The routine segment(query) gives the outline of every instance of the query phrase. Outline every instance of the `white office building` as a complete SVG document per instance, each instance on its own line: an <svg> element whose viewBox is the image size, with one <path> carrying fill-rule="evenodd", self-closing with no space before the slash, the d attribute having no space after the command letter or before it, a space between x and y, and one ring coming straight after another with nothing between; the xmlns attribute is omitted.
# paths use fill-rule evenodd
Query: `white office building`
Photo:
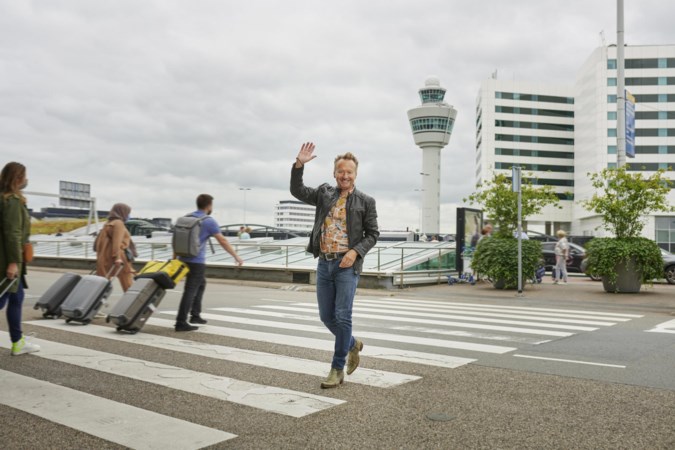
<svg viewBox="0 0 675 450"><path fill-rule="evenodd" d="M274 226L293 231L311 231L314 223L315 211L315 207L296 200L282 200L275 205L274 218Z"/></svg>
<svg viewBox="0 0 675 450"><path fill-rule="evenodd" d="M509 173L513 164L524 166L524 172L531 172L539 184L552 185L560 197L562 209L547 208L542 214L528 219L527 229L549 234L559 228L570 230L573 234L602 236L606 233L600 228L601 219L584 209L578 201L589 198L594 193L588 174L616 165L617 93L616 46L599 47L582 65L575 80L570 80L570 86L549 86L537 83L506 81L491 79L482 84L477 103L476 178L478 182L491 178L494 171ZM636 157L626 159L631 170L640 171L648 175L659 169L667 170L667 178L675 181L675 105L675 45L662 46L627 46L625 50L626 70L625 74L626 88L636 99ZM657 214L648 217L643 235L656 241L663 248L675 251L675 215ZM671 189L669 202L675 205L675 190Z"/></svg>
<svg viewBox="0 0 675 450"><path fill-rule="evenodd" d="M527 230L550 234L560 228L569 230L572 219L572 206L574 194L574 102L572 86L558 86L534 83L490 79L483 82L477 99L476 178L480 184L492 179L494 173L504 173L510 176L512 166L517 165L523 167L523 178L527 178L535 185L551 185L560 199L562 208L546 207L539 215L528 218Z"/></svg>
<svg viewBox="0 0 675 450"><path fill-rule="evenodd" d="M675 45L662 46L625 46L625 87L636 99L635 142L635 158L627 158L628 170L640 171L648 175L659 169L667 170L666 177L675 181L675 76ZM616 165L617 139L617 75L616 46L598 48L585 62L578 74L575 87L575 195L578 199L591 197L593 191L587 173ZM656 213L648 217L643 235L656 241L660 246L671 251L675 250L675 216ZM576 234L603 236L605 232L595 229L601 224L601 218L592 215L579 204L574 205L572 231ZM671 204L675 204L675 190L671 189L669 199Z"/></svg>

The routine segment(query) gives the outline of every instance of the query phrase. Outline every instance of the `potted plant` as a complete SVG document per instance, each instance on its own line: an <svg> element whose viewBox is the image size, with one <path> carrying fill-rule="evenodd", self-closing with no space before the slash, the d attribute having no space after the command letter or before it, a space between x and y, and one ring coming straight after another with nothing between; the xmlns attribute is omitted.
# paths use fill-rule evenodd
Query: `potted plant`
<svg viewBox="0 0 675 450"><path fill-rule="evenodd" d="M602 216L602 227L614 237L596 238L587 243L589 272L602 276L604 291L630 293L639 292L643 283L663 276L663 260L658 246L654 241L640 236L645 224L645 216L653 212L671 212L675 209L668 204L667 196L670 191L670 181L664 177L665 170L660 170L649 176L645 176L640 172L629 172L629 165L618 168L607 168L589 175L593 186L598 191L589 199L581 202L586 209Z"/></svg>
<svg viewBox="0 0 675 450"><path fill-rule="evenodd" d="M517 193L512 191L511 178L502 173L495 175L483 185L477 186L479 190L463 200L472 204L480 204L494 226L493 236L481 240L473 254L472 267L479 274L493 280L493 285L499 289L509 289L516 288L518 284L517 240L514 236L517 226ZM521 186L521 201L522 219L538 213L547 205L560 203L551 186L533 186L532 176L523 178ZM542 257L540 241L522 240L522 274L525 279L533 276L540 263Z"/></svg>

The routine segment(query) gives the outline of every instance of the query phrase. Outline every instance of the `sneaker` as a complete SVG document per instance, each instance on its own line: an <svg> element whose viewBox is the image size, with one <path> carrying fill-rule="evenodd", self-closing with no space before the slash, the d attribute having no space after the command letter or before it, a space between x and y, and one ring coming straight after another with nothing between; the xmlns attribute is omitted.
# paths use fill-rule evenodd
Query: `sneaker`
<svg viewBox="0 0 675 450"><path fill-rule="evenodd" d="M363 342L355 338L355 343L353 347L348 354L347 371L347 375L351 375L358 367L360 362L360 357L359 353L363 350Z"/></svg>
<svg viewBox="0 0 675 450"><path fill-rule="evenodd" d="M207 324L207 320L204 319L200 317L202 316L191 316L189 322L193 324Z"/></svg>
<svg viewBox="0 0 675 450"><path fill-rule="evenodd" d="M175 325L175 330L176 332L180 332L193 331L198 330L199 327L191 325L186 322L177 322Z"/></svg>
<svg viewBox="0 0 675 450"><path fill-rule="evenodd" d="M558 284L558 280L554 280L553 283L554 284Z"/></svg>
<svg viewBox="0 0 675 450"><path fill-rule="evenodd" d="M19 341L12 344L11 353L12 356L16 356L40 351L40 346L36 344L26 341L25 337L22 337Z"/></svg>
<svg viewBox="0 0 675 450"><path fill-rule="evenodd" d="M321 384L321 388L325 389L330 388L335 388L342 384L344 380L344 371L339 369L331 368L328 376Z"/></svg>

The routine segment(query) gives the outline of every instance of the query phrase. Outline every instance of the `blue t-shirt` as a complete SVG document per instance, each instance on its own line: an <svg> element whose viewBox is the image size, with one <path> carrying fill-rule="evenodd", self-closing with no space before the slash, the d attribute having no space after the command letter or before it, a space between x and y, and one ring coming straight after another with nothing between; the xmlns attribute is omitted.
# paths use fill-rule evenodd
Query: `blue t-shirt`
<svg viewBox="0 0 675 450"><path fill-rule="evenodd" d="M198 256L192 257L179 257L180 260L184 262L204 264L206 259L206 243L209 237L222 233L215 219L210 217L202 221L202 225L200 235L200 251ZM196 217L202 217L207 216L205 212L198 210L188 215Z"/></svg>

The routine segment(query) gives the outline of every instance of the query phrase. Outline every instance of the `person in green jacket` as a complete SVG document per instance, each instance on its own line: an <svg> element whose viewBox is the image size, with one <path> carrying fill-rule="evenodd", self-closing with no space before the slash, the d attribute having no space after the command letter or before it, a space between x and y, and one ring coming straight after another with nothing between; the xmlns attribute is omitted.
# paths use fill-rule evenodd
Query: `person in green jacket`
<svg viewBox="0 0 675 450"><path fill-rule="evenodd" d="M2 281L0 285L0 292L6 291L0 298L0 310L7 306L6 312L12 346L11 355L20 355L39 351L41 347L26 340L22 332L21 325L22 307L26 285L26 266L24 262L23 247L29 241L30 233L30 218L22 191L27 185L26 170L25 166L17 162L11 162L6 164L0 173L0 274Z"/></svg>

